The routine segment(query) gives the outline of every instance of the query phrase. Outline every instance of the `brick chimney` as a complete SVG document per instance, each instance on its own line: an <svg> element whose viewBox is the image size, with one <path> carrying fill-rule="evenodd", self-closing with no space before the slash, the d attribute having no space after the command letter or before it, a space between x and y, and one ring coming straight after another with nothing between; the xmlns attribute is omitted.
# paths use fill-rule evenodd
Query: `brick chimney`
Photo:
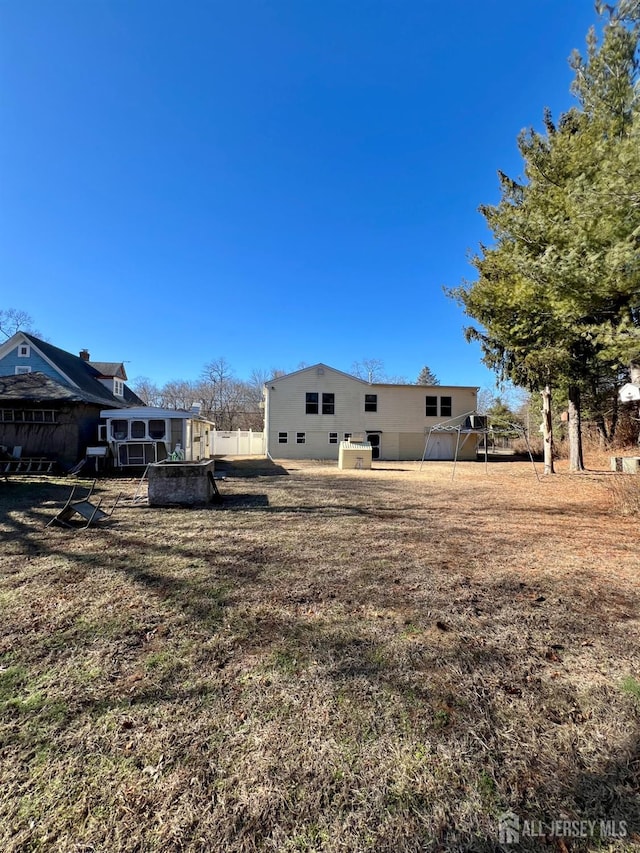
<svg viewBox="0 0 640 853"><path fill-rule="evenodd" d="M90 362L90 354L88 350L84 349L79 352L79 357L84 361Z"/></svg>

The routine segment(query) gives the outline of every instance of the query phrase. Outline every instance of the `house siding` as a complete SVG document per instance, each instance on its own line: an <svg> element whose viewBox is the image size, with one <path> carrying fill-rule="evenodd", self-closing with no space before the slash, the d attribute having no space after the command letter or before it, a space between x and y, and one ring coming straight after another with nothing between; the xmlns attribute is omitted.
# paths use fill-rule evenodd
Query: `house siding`
<svg viewBox="0 0 640 853"><path fill-rule="evenodd" d="M21 446L23 457L40 456L57 460L62 468L69 468L85 456L87 446L95 444L97 440L96 428L100 407L81 404L63 405L47 403L45 408L56 410L56 423L18 423L6 422L0 423L0 444L10 447ZM20 403L18 407L24 410L43 408L39 405L30 406Z"/></svg>
<svg viewBox="0 0 640 853"><path fill-rule="evenodd" d="M272 381L266 386L265 423L268 451L273 458L338 459L339 443L329 444L329 432L338 432L338 443L346 433L366 437L367 432L378 432L380 436L380 459L422 459L429 428L452 418L459 418L476 409L476 389L471 387L379 385L366 383L325 366L315 366ZM335 394L335 411L334 415L306 414L306 392L318 392L320 413L322 408L322 393ZM452 407L451 415L441 415L439 403L437 416L425 417L426 395L451 397ZM438 444L438 452L450 452L449 458L453 458L455 445L450 434L440 434L443 440ZM460 458L476 458L476 438L470 438L466 443ZM377 394L377 412L365 412L365 394ZM287 432L287 444L278 443L279 432ZM295 438L298 432L305 434L305 444L299 444Z"/></svg>
<svg viewBox="0 0 640 853"><path fill-rule="evenodd" d="M32 372L39 372L44 374L69 387L70 385L66 378L52 367L50 363L43 358L30 345L30 354L27 358L18 356L19 344L17 346L0 359L0 375L15 375L15 367L30 367Z"/></svg>

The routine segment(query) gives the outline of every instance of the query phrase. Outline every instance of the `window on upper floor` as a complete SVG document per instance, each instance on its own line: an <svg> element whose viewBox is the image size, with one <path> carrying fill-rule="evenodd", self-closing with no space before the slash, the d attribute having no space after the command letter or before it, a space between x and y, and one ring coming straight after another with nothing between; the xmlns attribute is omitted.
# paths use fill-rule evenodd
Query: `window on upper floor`
<svg viewBox="0 0 640 853"><path fill-rule="evenodd" d="M322 415L335 415L335 393L322 393Z"/></svg>
<svg viewBox="0 0 640 853"><path fill-rule="evenodd" d="M377 394L365 394L365 401L364 408L365 412L377 412Z"/></svg>
<svg viewBox="0 0 640 853"><path fill-rule="evenodd" d="M20 344L18 347L18 357L30 357L30 345L26 344Z"/></svg>
<svg viewBox="0 0 640 853"><path fill-rule="evenodd" d="M439 397L435 395L427 395L426 400L425 413L426 417L437 417L439 415L444 418L450 418L452 415L452 397L447 395Z"/></svg>
<svg viewBox="0 0 640 853"><path fill-rule="evenodd" d="M15 369L15 375L29 374L32 370L33 369L29 366L24 366L16 366Z"/></svg>
<svg viewBox="0 0 640 853"><path fill-rule="evenodd" d="M319 414L319 394L316 392L306 392L306 406L305 410L306 414Z"/></svg>
<svg viewBox="0 0 640 853"><path fill-rule="evenodd" d="M114 379L114 388L113 392L115 396L120 396L121 398L124 394L124 383L118 379Z"/></svg>

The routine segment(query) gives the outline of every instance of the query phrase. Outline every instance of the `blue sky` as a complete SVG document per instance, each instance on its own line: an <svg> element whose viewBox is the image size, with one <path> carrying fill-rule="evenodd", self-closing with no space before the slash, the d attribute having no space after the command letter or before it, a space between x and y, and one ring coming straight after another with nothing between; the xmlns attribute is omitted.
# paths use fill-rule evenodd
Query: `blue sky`
<svg viewBox="0 0 640 853"><path fill-rule="evenodd" d="M0 0L0 307L25 309L50 342L75 353L86 346L95 360L124 360L130 377L147 376L161 384L170 379L197 379L204 364L223 355L242 379L254 368L295 370L300 364L322 361L345 371L366 357L383 360L387 373L413 381L427 363L443 383L493 387L495 377L482 366L478 346L464 343L465 316L441 290L474 275L467 259L488 236L477 206L498 201L497 169L515 176L522 171L515 140L522 127L540 126L545 105L556 115L571 105L569 53L584 48L586 32L596 18L592 0L460 0L456 4L416 0Z"/></svg>

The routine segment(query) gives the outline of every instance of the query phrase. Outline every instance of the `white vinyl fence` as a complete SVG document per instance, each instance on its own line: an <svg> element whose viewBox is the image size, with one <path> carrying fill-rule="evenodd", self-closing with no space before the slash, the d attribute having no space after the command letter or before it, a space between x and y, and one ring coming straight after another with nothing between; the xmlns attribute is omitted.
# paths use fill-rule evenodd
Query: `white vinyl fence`
<svg viewBox="0 0 640 853"><path fill-rule="evenodd" d="M213 430L213 454L218 455L235 456L265 455L266 449L265 436L263 432L254 432L250 430L223 431Z"/></svg>

